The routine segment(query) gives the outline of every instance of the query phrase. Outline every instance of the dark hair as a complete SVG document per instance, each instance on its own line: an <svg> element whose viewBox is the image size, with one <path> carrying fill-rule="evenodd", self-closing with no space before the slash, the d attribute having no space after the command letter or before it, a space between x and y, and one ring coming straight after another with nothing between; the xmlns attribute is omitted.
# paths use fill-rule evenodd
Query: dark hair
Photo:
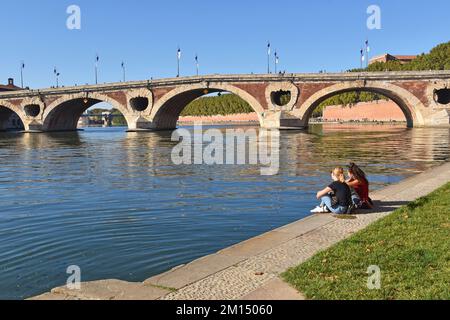
<svg viewBox="0 0 450 320"><path fill-rule="evenodd" d="M355 179L366 181L364 182L368 182L366 175L363 170L358 167L355 163L351 162L348 167L348 170L357 178Z"/></svg>

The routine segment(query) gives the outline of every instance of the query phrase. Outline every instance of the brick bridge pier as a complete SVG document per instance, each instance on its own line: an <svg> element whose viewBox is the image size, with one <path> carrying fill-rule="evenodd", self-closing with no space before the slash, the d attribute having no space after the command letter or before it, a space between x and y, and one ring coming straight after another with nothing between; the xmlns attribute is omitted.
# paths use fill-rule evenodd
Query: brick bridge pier
<svg viewBox="0 0 450 320"><path fill-rule="evenodd" d="M192 101L206 94L218 92L234 93L249 103L258 115L260 124L262 128L296 129L305 128L313 111L322 101L336 94L352 91L364 91L382 94L395 102L405 115L409 127L424 126L450 126L450 71L352 73L320 74L248 75L216 75L81 86L35 90L23 90L0 93L0 131L13 113L20 118L27 132L67 131L77 129L78 120L85 110L99 102L107 102L123 114L131 131L148 130L166 130L175 129L181 111ZM280 95L290 93L290 102L281 106Z"/></svg>

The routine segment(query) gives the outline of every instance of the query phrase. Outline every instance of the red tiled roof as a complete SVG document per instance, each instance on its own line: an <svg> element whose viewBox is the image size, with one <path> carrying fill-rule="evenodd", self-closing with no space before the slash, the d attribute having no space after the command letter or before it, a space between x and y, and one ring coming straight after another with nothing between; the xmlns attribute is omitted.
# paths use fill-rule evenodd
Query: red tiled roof
<svg viewBox="0 0 450 320"><path fill-rule="evenodd" d="M388 53L384 53L386 54L376 56L371 58L369 62L373 62L371 63L378 61L390 60L409 61L413 60L417 58L417 55L393 55Z"/></svg>
<svg viewBox="0 0 450 320"><path fill-rule="evenodd" d="M8 91L21 90L21 88L14 85L1 85L0 83L0 91Z"/></svg>
<svg viewBox="0 0 450 320"><path fill-rule="evenodd" d="M412 60L418 57L416 56L418 55L394 55L395 58L401 60Z"/></svg>

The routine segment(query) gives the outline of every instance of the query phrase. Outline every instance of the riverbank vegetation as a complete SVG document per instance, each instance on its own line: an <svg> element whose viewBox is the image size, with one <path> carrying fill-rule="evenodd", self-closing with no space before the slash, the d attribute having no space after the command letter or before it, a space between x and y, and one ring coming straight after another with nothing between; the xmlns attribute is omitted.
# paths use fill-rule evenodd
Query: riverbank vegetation
<svg viewBox="0 0 450 320"><path fill-rule="evenodd" d="M448 184L427 196L421 198L395 211L389 216L378 221L349 238L318 254L299 266L289 270L283 274L284 279L295 287L310 299L446 299L450 299L450 245L449 241L450 227L449 209L450 205L450 182ZM368 278L367 269L373 265L379 266L381 273L380 288L369 290L367 284Z"/></svg>
<svg viewBox="0 0 450 320"><path fill-rule="evenodd" d="M362 69L353 69L348 72L371 72L394 71L412 71L435 70L450 70L450 42L447 42L434 47L429 53L420 55L414 60L409 63L402 64L398 61L378 62L371 64L366 68ZM322 102L314 112L313 117L322 116L323 110L325 107L334 105L351 106L361 102L367 102L381 100L389 100L388 98L382 95L368 92L363 92L359 93L355 92L348 92L346 93L338 94Z"/></svg>
<svg viewBox="0 0 450 320"><path fill-rule="evenodd" d="M201 116L224 115L235 114L250 113L254 112L250 105L244 100L238 96L234 94L221 94L223 95L202 97L193 101L182 111L181 116Z"/></svg>
<svg viewBox="0 0 450 320"><path fill-rule="evenodd" d="M118 110L114 108L110 109L102 108L94 108L89 110L89 114L96 120L101 121L103 112L110 112L113 117L112 120L112 125L115 126L127 126L127 124L125 118L122 113Z"/></svg>
<svg viewBox="0 0 450 320"><path fill-rule="evenodd" d="M423 53L411 62L402 65L399 61L389 61L385 63L379 62L374 63L368 66L368 68L362 69L354 69L349 71L354 72L367 71L371 72L388 71L414 71L437 70L450 70L450 42L440 44L435 47L427 54Z"/></svg>

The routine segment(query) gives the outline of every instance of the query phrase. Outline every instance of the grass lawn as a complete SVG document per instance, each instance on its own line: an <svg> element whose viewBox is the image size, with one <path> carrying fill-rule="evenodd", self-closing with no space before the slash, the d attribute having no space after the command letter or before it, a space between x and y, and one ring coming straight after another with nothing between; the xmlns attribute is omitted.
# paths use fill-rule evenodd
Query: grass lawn
<svg viewBox="0 0 450 320"><path fill-rule="evenodd" d="M450 299L450 182L443 187L397 210L393 213L328 249L317 254L300 266L290 269L283 274L283 278L310 299ZM381 271L381 288L368 290L367 283L369 275L367 271L370 265L378 265Z"/></svg>

